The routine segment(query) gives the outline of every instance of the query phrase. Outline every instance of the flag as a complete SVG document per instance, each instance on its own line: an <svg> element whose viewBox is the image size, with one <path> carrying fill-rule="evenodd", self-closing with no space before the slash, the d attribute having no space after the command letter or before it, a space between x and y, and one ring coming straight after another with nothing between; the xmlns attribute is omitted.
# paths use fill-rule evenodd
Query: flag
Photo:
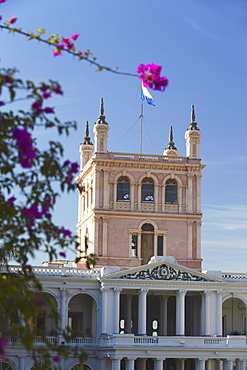
<svg viewBox="0 0 247 370"><path fill-rule="evenodd" d="M152 97L147 88L148 87L144 87L142 84L141 95L141 99L146 101L149 105L151 105L155 106L153 97Z"/></svg>

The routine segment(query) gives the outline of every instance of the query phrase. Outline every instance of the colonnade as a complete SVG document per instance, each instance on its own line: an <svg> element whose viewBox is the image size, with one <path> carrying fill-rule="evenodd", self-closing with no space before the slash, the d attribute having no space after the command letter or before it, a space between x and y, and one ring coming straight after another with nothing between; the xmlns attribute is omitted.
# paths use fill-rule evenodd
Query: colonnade
<svg viewBox="0 0 247 370"><path fill-rule="evenodd" d="M120 295L122 294L126 294L126 320L125 333L130 333L131 311L131 299L134 294L137 294L138 298L138 326L137 335L147 335L147 298L148 294L153 292L146 288L144 288L133 291L133 295L129 294L129 290L125 293L125 289L119 288L111 288L105 287L101 289L102 293L102 310L101 315L102 329L102 333L115 334L119 334L120 310ZM214 291L206 290L199 292L193 292L201 295L201 307L197 307L200 311L197 315L200 321L200 333L197 335L208 336L222 336L222 291ZM185 328L186 312L185 298L190 292L187 290L180 290L173 291L171 296L175 296L176 304L176 329L174 334L178 336L186 336ZM168 298L172 293L164 292L159 296L163 299L160 300L160 321L159 325L163 327L160 331L161 335L167 335L167 306ZM114 307L113 311L109 310L109 307Z"/></svg>
<svg viewBox="0 0 247 370"><path fill-rule="evenodd" d="M146 359L142 359L128 358L125 359L125 365L121 365L121 358L113 358L107 367L105 360L101 359L101 370L118 370L122 369L127 370L147 370L151 368L154 370L193 370L191 369L200 370L246 370L246 360L234 359L230 358L224 359L199 358L191 359L189 360L193 362L193 367L191 367L191 363L186 365L186 359L174 359L173 366L169 366L169 359L161 358L153 358L153 367L148 367Z"/></svg>

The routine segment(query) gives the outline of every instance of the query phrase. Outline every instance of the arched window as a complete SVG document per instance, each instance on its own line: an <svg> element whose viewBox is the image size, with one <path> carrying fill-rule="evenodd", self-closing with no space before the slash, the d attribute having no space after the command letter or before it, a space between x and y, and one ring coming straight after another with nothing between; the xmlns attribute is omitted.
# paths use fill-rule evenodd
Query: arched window
<svg viewBox="0 0 247 370"><path fill-rule="evenodd" d="M142 180L142 198L141 196L142 202L154 202L154 182L152 178L149 178L147 177Z"/></svg>
<svg viewBox="0 0 247 370"><path fill-rule="evenodd" d="M0 370L13 370L13 367L9 364L7 362L1 361L0 362Z"/></svg>
<svg viewBox="0 0 247 370"><path fill-rule="evenodd" d="M144 225L143 223L141 230L142 230L141 237L141 256L142 260L141 264L147 264L152 256L154 256L154 229L153 225L149 223L145 223Z"/></svg>
<svg viewBox="0 0 247 370"><path fill-rule="evenodd" d="M78 364L74 365L71 369L72 370L92 370L91 367L90 368L87 364L81 365L82 364Z"/></svg>
<svg viewBox="0 0 247 370"><path fill-rule="evenodd" d="M30 370L53 370L53 368L49 365L45 365L45 363L44 362L40 362L32 366Z"/></svg>
<svg viewBox="0 0 247 370"><path fill-rule="evenodd" d="M165 184L165 203L168 204L176 204L178 203L177 194L177 184L176 180L172 179L168 179Z"/></svg>
<svg viewBox="0 0 247 370"><path fill-rule="evenodd" d="M123 176L118 179L117 188L117 201L129 201L130 199L130 182L128 177L124 176Z"/></svg>

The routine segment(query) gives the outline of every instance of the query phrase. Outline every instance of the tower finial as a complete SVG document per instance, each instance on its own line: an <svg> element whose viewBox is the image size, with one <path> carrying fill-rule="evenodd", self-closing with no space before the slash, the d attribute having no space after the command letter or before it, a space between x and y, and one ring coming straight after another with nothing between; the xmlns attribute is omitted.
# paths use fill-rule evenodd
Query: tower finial
<svg viewBox="0 0 247 370"><path fill-rule="evenodd" d="M106 124L108 125L107 121L106 123L106 118L104 114L104 105L103 98L101 98L100 101L100 107L98 119L96 123L102 124Z"/></svg>
<svg viewBox="0 0 247 370"><path fill-rule="evenodd" d="M173 130L172 126L170 126L169 139L169 141L167 145L166 149L173 149L177 150L176 146L175 148L175 143L173 141Z"/></svg>
<svg viewBox="0 0 247 370"><path fill-rule="evenodd" d="M191 130L199 130L199 127L198 129L196 120L195 113L194 105L191 105L191 121L188 129Z"/></svg>
<svg viewBox="0 0 247 370"><path fill-rule="evenodd" d="M83 144L86 144L93 145L91 141L91 139L89 135L89 124L87 120L86 122L85 135Z"/></svg>

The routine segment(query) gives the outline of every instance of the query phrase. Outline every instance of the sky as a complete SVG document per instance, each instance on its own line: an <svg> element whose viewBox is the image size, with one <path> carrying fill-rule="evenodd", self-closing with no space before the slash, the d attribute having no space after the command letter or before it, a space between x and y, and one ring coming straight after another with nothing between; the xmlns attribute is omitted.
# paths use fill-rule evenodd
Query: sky
<svg viewBox="0 0 247 370"><path fill-rule="evenodd" d="M156 107L146 105L144 109L143 144L143 154L162 154L168 140L169 126L173 126L175 144L181 156L185 156L185 143L184 134L190 121L190 104L195 105L197 123L202 133L201 144L202 163L206 165L202 180L202 208L203 212L202 243L203 270L216 270L236 272L247 272L247 143L247 70L246 66L247 48L247 0L142 0L86 0L29 0L15 1L7 0L0 7L0 12L4 20L14 16L18 18L16 26L29 31L36 31L41 27L46 29L47 35L55 33L68 38L75 32L81 34L76 43L78 50L90 49L99 62L110 67L116 66L122 71L134 74L139 64L156 63L163 66L162 74L169 78L169 86L165 92L152 92ZM51 48L35 41L29 41L21 36L1 31L0 36L0 67L16 67L20 72L20 77L38 82L52 79L61 82L65 96L54 98L51 104L60 120L77 120L78 130L63 140L66 158L74 161L79 159L79 146L84 137L85 121L89 121L91 138L93 123L97 120L100 97L104 98L106 118L110 126L108 151L137 153L139 148L140 82L138 78L116 75L105 71L99 72L85 61L79 61L69 55L53 57ZM74 231L77 220L77 194L64 195L59 200L54 216L57 223ZM44 132L38 129L37 136L41 146L57 136L54 131ZM44 257L39 255L35 262L39 265ZM68 256L73 259L73 253Z"/></svg>

